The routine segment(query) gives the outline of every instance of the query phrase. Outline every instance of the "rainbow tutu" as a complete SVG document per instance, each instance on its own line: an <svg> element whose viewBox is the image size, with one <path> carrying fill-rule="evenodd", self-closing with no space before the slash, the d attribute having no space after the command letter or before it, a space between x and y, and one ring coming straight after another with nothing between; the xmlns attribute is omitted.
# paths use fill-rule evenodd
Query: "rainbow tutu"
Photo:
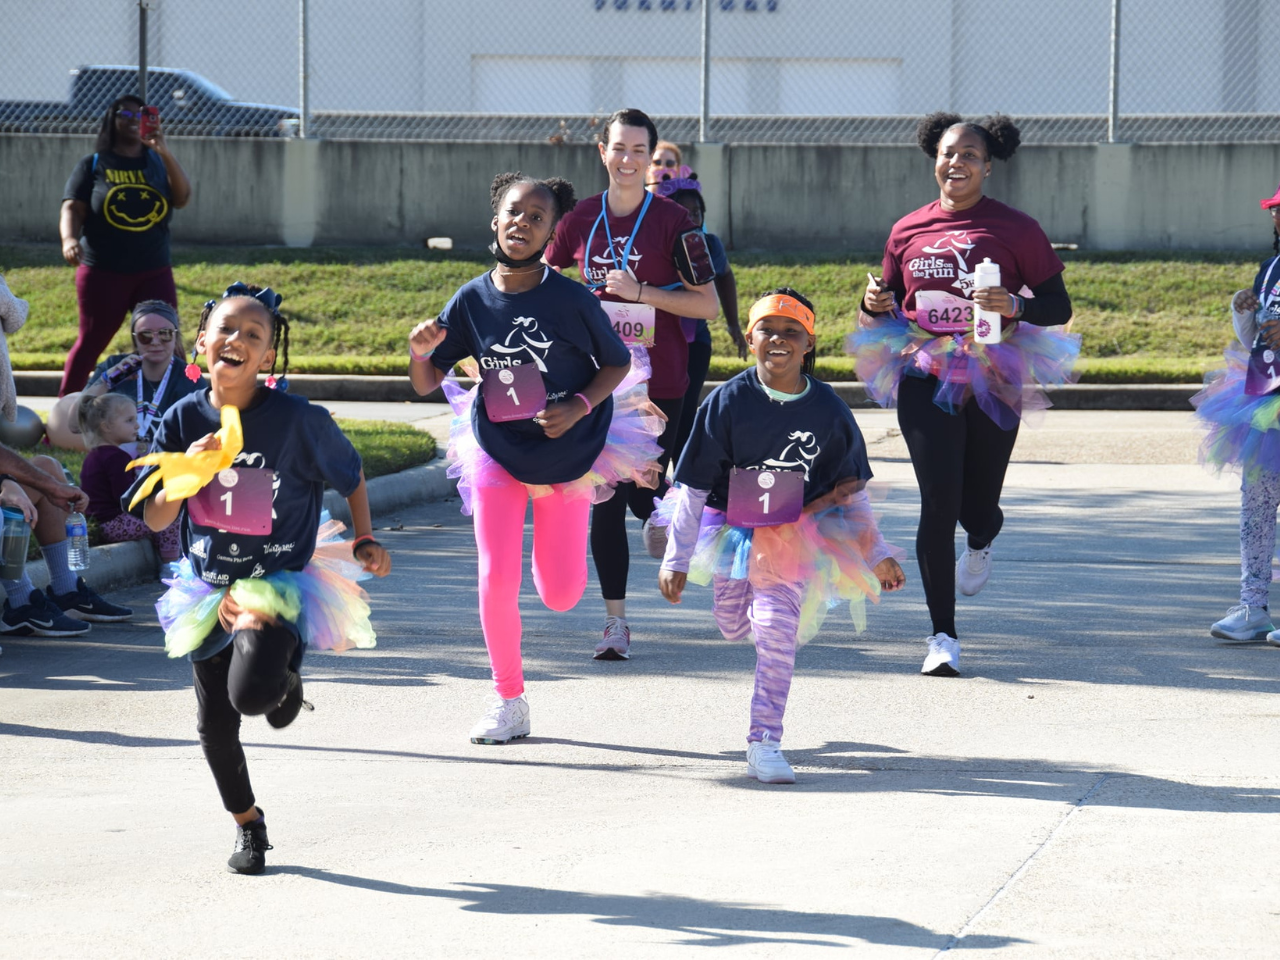
<svg viewBox="0 0 1280 960"><path fill-rule="evenodd" d="M634 482L643 487L657 487L660 477L657 461L662 452L657 440L667 423L649 399L646 383L652 373L647 352L644 348L631 346L631 369L613 393L613 411L604 447L588 472L575 480L556 485L524 484L533 498L544 496L557 489L570 499L587 498L594 504L610 499L618 482ZM475 485L486 483L486 477L498 482L505 474L479 444L472 429L472 408L480 386L465 390L450 376L441 384L454 414L450 430L447 476L457 479L463 515L472 515Z"/></svg>
<svg viewBox="0 0 1280 960"><path fill-rule="evenodd" d="M804 513L797 522L768 527L746 528L730 526L723 511L708 507L703 510L697 545L689 567L688 580L706 586L716 577L749 580L755 588L781 584L800 585L802 598L798 640L802 645L818 634L830 609L847 603L857 633L866 628L866 601L879 602L880 582L866 558L878 542L877 527L868 503L853 504ZM656 526L670 525L680 489L674 486L662 500L650 521ZM889 555L901 562L906 553L891 546Z"/></svg>
<svg viewBox="0 0 1280 960"><path fill-rule="evenodd" d="M339 538L345 525L325 517L318 531L316 548L311 560L302 571L280 571L263 577L237 580L228 588L215 588L196 577L188 559L181 560L175 579L164 581L170 588L155 604L164 633L167 656L174 658L195 652L218 626L218 608L228 590L240 607L295 624L304 643L309 647L340 652L355 647L370 648L376 645L376 636L369 619L368 595L355 581L371 576L352 560L350 543Z"/></svg>
<svg viewBox="0 0 1280 960"><path fill-rule="evenodd" d="M938 377L934 402L949 413L957 413L970 398L1000 427L1007 430L1052 406L1045 391L1077 379L1072 369L1080 352L1080 337L1057 327L1044 328L1021 322L1012 328L998 344L976 343L970 333L962 336L934 336L926 333L903 314L897 313L868 321L864 313L859 328L846 338L846 351L856 356L856 371L871 397L883 407L895 406L902 376Z"/></svg>
<svg viewBox="0 0 1280 960"><path fill-rule="evenodd" d="M1204 388L1190 399L1197 417L1207 432L1200 446L1200 462L1217 474L1226 469L1240 472L1245 479L1253 479L1263 472L1280 473L1280 392L1258 396L1245 395L1244 388L1249 352L1237 344L1224 351L1228 367L1206 374Z"/></svg>

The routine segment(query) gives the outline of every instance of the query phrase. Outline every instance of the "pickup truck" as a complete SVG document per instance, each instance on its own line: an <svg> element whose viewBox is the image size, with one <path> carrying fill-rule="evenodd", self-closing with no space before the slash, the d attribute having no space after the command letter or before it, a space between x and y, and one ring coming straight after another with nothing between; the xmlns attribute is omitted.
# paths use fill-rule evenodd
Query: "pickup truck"
<svg viewBox="0 0 1280 960"><path fill-rule="evenodd" d="M238 101L209 79L184 69L153 67L148 69L148 101L157 107L165 133L175 136L287 136L296 127L299 111L289 107ZM94 65L71 69L70 95L67 101L0 101L0 133L39 133L86 134L95 133L105 110L117 97L138 91L137 66Z"/></svg>

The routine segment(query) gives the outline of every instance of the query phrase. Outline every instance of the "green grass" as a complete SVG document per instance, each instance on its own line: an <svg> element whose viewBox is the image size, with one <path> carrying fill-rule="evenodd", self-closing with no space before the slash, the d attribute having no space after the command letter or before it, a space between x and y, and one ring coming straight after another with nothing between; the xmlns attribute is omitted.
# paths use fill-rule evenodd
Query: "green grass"
<svg viewBox="0 0 1280 960"><path fill-rule="evenodd" d="M436 443L432 436L407 424L385 421L354 420L339 418L337 423L361 455L366 479L387 475L428 462L436 456ZM78 480L82 465L86 456L86 452L41 446L18 448L17 452L27 458L40 454L52 455Z"/></svg>
<svg viewBox="0 0 1280 960"><path fill-rule="evenodd" d="M236 279L271 285L286 297L282 308L294 320L290 367L296 372L403 375L406 332L418 321L436 314L458 287L484 270L491 261L479 254L441 253L405 248L329 248L306 250L254 247L178 247L175 252L175 275L187 331L193 331L200 304ZM1195 379L1214 364L1231 337L1227 300L1232 292L1249 284L1265 249L1256 255L1163 253L1065 254L1065 279L1075 307L1074 330L1082 335L1085 380ZM848 377L853 371L843 352L843 337L852 330L867 271L878 271L878 255L834 259L811 255L769 255L747 252L732 254L742 317L756 296L774 286L791 285L813 299L818 314L820 375ZM77 332L73 277L53 245L0 246L0 267L13 291L32 302L31 320L9 343L16 369L58 369ZM732 363L717 362L712 371L739 369L722 322L712 324L715 355ZM125 349L128 337L122 333L110 349Z"/></svg>

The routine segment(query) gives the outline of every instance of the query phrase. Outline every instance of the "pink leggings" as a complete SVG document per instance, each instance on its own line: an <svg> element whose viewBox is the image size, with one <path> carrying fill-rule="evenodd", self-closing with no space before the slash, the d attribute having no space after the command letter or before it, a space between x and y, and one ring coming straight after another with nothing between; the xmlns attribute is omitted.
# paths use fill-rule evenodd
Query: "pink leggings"
<svg viewBox="0 0 1280 960"><path fill-rule="evenodd" d="M522 579L524 522L529 494L525 486L496 464L486 464L474 487L473 519L479 559L479 601L480 617L497 694L508 699L522 695L524 687L521 651L521 621L518 598ZM591 502L585 498L566 499L559 485L550 494L533 499L534 532L532 566L535 586L545 606L556 611L568 611L581 599L587 580L587 539Z"/></svg>

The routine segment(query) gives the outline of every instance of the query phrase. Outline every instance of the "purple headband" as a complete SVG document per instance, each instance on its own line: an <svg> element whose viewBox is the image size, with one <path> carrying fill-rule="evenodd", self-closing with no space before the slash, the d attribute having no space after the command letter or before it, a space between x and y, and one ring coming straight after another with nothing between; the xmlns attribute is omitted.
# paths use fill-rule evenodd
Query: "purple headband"
<svg viewBox="0 0 1280 960"><path fill-rule="evenodd" d="M688 178L674 178L658 182L655 192L664 197L669 197L674 193L683 190L691 190L701 193L701 187L698 179Z"/></svg>

